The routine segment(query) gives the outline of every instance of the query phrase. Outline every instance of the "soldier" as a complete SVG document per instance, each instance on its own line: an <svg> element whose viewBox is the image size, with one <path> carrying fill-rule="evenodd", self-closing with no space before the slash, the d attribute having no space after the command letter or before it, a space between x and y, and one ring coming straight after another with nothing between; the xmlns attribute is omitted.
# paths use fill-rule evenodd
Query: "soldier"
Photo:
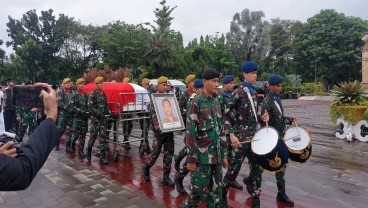
<svg viewBox="0 0 368 208"><path fill-rule="evenodd" d="M183 186L183 180L185 176L189 173L189 171L186 167L187 165L187 161L185 161L181 169L180 167L180 163L183 158L187 155L188 150L185 145L179 152L177 157L175 159L175 168L177 172L175 175L175 179L174 180L177 191L182 195L186 193L186 192ZM187 112L190 105L191 100L197 96L202 94L203 86L203 81L200 79L198 79L194 81L194 92L190 97L188 100L186 113ZM185 137L184 139L184 145L185 143Z"/></svg>
<svg viewBox="0 0 368 208"><path fill-rule="evenodd" d="M152 152L147 159L143 168L144 179L148 182L150 179L150 174L149 169L153 166L160 154L162 147L164 147L164 154L163 161L164 165L163 184L169 186L173 187L175 185L169 176L171 169L172 158L174 153L174 137L173 132L162 133L160 129L159 130L159 125L157 115L153 104L151 99L150 109L153 127L154 137L152 148ZM165 93L167 89L167 84L168 78L161 76L157 81L158 85L157 86L157 93Z"/></svg>
<svg viewBox="0 0 368 208"><path fill-rule="evenodd" d="M142 140L139 147L141 156L146 152L148 154L152 153L151 152L151 150L148 139L148 132L150 124L150 118L146 118L148 119L139 119L140 127L142 131L141 137L144 138L144 141ZM148 92L150 98L152 92L149 86L150 79L144 78L142 81L142 87L145 88ZM147 103L147 112L143 113L142 114L143 117L149 117L149 103ZM145 127L144 125L145 122Z"/></svg>
<svg viewBox="0 0 368 208"><path fill-rule="evenodd" d="M96 139L99 138L99 142L100 158L99 163L107 166L108 162L106 158L105 148L107 140L107 126L108 116L113 115L108 107L106 95L103 91L103 77L97 77L95 80L96 88L89 96L88 105L88 109L91 114L90 138L88 143L86 159L91 162L92 149Z"/></svg>
<svg viewBox="0 0 368 208"><path fill-rule="evenodd" d="M58 123L57 127L60 132L60 136L61 138L66 128L66 152L71 152L70 145L71 147L72 126L73 112L71 108L70 107L69 103L72 96L73 95L70 87L71 79L69 78L65 78L62 83L62 89L57 92L57 99L59 112L58 117ZM59 140L55 146L55 150L59 150L60 137L59 139Z"/></svg>
<svg viewBox="0 0 368 208"><path fill-rule="evenodd" d="M259 119L256 112L256 96L253 88L251 84L256 81L257 75L258 63L251 61L247 61L241 65L242 74L244 78L244 82L240 84L240 86L235 89L229 101L229 111L224 116L225 125L224 127L229 133L231 142L233 155L232 162L223 180L230 182L235 181L246 155L250 165L250 182L253 186L247 186L247 190L252 196L252 207L260 207L260 202L259 198L260 190L261 172L258 165L252 155L250 143L246 144L240 144L240 142L250 141L257 130L258 126L258 121ZM261 119L264 121L268 121L269 117L266 112ZM223 202L226 203L227 189L224 189L225 193L223 193Z"/></svg>
<svg viewBox="0 0 368 208"><path fill-rule="evenodd" d="M187 120L185 140L188 151L188 162L187 167L192 173L191 183L190 188L191 192L184 202L180 207L182 208L191 207L197 207L201 201L207 200L207 207L221 207L222 183L222 167L226 168L228 164L227 156L228 152L227 143L225 136L223 132L221 107L219 101L215 98L219 82L219 73L212 69L206 69L202 75L204 87L201 95L194 98L191 102L187 115Z"/></svg>
<svg viewBox="0 0 368 208"><path fill-rule="evenodd" d="M296 116L288 117L284 116L282 104L279 96L282 90L281 84L284 78L279 75L274 74L269 77L268 83L270 91L265 98L261 106L261 112L262 114L266 112L270 115L270 119L268 125L275 128L278 132L279 136L284 135L285 131L286 125L296 120ZM277 182L278 192L277 197L277 201L280 201L289 205L294 205L294 201L293 201L286 195L285 190L285 181L284 177L286 169L286 164L281 170L276 172L275 175ZM261 125L265 126L266 124L264 123ZM278 138L281 139L283 138Z"/></svg>
<svg viewBox="0 0 368 208"><path fill-rule="evenodd" d="M123 119L122 123L123 129L124 138L124 142L126 142L128 143L124 143L123 146L126 150L130 150L131 149L130 144L128 141L129 141L129 136L131 133L133 128L133 124L132 115L128 112L129 113L124 113L123 111ZM126 78L123 79L123 83L124 83L128 84L130 81L130 79L126 77Z"/></svg>
<svg viewBox="0 0 368 208"><path fill-rule="evenodd" d="M184 124L185 122L186 124L186 113L188 100L190 97L194 92L194 85L195 75L188 75L186 78L187 90L181 96L179 100L179 106L182 116Z"/></svg>
<svg viewBox="0 0 368 208"><path fill-rule="evenodd" d="M84 91L85 81L82 77L76 81L76 83L77 91L71 99L70 101L70 105L72 109L74 114L73 127L73 137L70 149L71 149L74 154L75 150L75 144L77 140L79 141L79 145L78 152L81 157L85 157L84 151L85 141L85 137L88 130L88 121L90 113L89 114L88 107L88 96L86 92Z"/></svg>

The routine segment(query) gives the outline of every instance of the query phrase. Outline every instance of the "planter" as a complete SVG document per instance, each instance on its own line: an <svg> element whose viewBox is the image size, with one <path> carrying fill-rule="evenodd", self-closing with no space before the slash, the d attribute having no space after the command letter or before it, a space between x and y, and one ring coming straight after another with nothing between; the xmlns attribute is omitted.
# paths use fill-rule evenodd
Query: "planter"
<svg viewBox="0 0 368 208"><path fill-rule="evenodd" d="M364 113L368 107L368 106L337 106L337 108L341 114L342 116L343 114L344 120L345 120L349 122L353 125L355 125L361 118Z"/></svg>

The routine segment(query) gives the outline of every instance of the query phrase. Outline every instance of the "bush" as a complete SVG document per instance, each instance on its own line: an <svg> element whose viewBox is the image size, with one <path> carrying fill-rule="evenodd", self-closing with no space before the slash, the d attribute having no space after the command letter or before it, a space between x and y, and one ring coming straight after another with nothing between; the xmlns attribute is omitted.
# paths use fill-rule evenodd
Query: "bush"
<svg viewBox="0 0 368 208"><path fill-rule="evenodd" d="M303 83L301 87L301 89L300 87L302 93L307 93L312 94L321 95L323 94L323 90L324 86L322 82L316 82L318 83L312 82L308 83Z"/></svg>

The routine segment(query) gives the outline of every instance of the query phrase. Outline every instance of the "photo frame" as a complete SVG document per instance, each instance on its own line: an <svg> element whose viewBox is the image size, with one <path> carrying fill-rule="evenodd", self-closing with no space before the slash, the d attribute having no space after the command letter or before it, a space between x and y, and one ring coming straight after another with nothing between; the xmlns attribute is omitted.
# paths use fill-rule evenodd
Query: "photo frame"
<svg viewBox="0 0 368 208"><path fill-rule="evenodd" d="M151 96L156 113L159 124L159 127L162 132L169 132L181 130L185 129L185 125L183 121L175 94L164 94L153 93Z"/></svg>

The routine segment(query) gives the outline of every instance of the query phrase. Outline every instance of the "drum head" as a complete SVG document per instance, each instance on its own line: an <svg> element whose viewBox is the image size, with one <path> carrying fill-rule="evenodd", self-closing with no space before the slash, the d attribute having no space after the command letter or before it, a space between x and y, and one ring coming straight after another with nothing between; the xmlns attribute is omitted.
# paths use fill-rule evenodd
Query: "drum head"
<svg viewBox="0 0 368 208"><path fill-rule="evenodd" d="M285 133L284 139L287 146L289 148L293 150L302 150L306 148L310 142L311 140L309 133L304 128L298 127L291 127L293 128L289 128Z"/></svg>
<svg viewBox="0 0 368 208"><path fill-rule="evenodd" d="M256 132L253 138L254 142L251 143L251 147L253 152L258 155L264 155L270 152L276 147L278 140L278 133L274 128L270 127L264 127L260 129L260 130Z"/></svg>

